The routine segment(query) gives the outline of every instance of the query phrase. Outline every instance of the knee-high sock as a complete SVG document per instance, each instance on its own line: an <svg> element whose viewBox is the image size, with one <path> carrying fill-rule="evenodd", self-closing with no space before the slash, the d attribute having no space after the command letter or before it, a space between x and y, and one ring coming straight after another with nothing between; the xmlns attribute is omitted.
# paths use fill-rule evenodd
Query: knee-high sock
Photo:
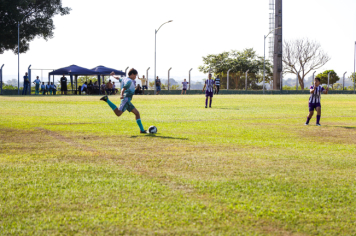
<svg viewBox="0 0 356 236"><path fill-rule="evenodd" d="M145 131L141 121L141 119L137 119L136 121L141 131Z"/></svg>
<svg viewBox="0 0 356 236"><path fill-rule="evenodd" d="M306 124L309 124L310 118L308 116L307 119Z"/></svg>
<svg viewBox="0 0 356 236"><path fill-rule="evenodd" d="M110 106L113 111L118 107L114 104L108 99L107 102L109 106Z"/></svg>
<svg viewBox="0 0 356 236"><path fill-rule="evenodd" d="M321 115L317 115L317 122L315 123L320 124L320 121Z"/></svg>
<svg viewBox="0 0 356 236"><path fill-rule="evenodd" d="M205 105L207 106L208 102L208 97L206 97Z"/></svg>
<svg viewBox="0 0 356 236"><path fill-rule="evenodd" d="M212 102L212 98L210 98L210 101L209 106L211 107Z"/></svg>

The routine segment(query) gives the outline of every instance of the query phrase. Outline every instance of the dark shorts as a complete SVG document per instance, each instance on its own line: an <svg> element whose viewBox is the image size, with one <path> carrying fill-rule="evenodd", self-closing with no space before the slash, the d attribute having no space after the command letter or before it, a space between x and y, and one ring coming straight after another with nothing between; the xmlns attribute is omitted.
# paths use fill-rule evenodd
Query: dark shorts
<svg viewBox="0 0 356 236"><path fill-rule="evenodd" d="M148 89L146 85L143 85L142 88L142 90L146 89L147 90Z"/></svg>
<svg viewBox="0 0 356 236"><path fill-rule="evenodd" d="M309 111L313 111L316 110L317 107L320 107L321 109L321 104L319 103L309 103Z"/></svg>
<svg viewBox="0 0 356 236"><path fill-rule="evenodd" d="M183 91L186 91L187 89L188 88L183 88Z"/></svg>
<svg viewBox="0 0 356 236"><path fill-rule="evenodd" d="M61 86L61 91L67 91L67 85L62 86L64 85Z"/></svg>
<svg viewBox="0 0 356 236"><path fill-rule="evenodd" d="M161 91L161 86L156 86L156 90L157 92Z"/></svg>
<svg viewBox="0 0 356 236"><path fill-rule="evenodd" d="M207 90L205 94L207 98L208 97L211 97L212 98L214 93L213 92L209 92Z"/></svg>

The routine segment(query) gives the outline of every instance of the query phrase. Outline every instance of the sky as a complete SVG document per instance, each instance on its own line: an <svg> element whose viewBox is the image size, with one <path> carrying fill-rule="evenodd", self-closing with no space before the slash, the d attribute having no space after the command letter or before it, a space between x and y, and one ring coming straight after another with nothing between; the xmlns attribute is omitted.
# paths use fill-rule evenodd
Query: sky
<svg viewBox="0 0 356 236"><path fill-rule="evenodd" d="M155 31L163 22L174 20L161 28L157 34L157 75L163 79L167 78L169 68L172 67L171 78L180 79L188 78L189 70L193 68L191 75L193 80L200 80L206 76L198 70L204 56L232 50L242 50L246 48L254 48L259 55L263 56L263 36L269 32L269 0L222 0L218 1L204 0L132 0L128 1L106 0L97 1L89 0L62 0L64 6L72 8L70 15L54 17L55 30L53 38L46 41L38 37L30 43L30 50L26 53L20 55L20 79L31 64L33 69L56 69L74 64L88 68L92 68L101 65L122 70L128 67L137 69L141 77L150 66L149 79L154 77L154 55ZM354 70L354 47L356 39L356 0L283 0L283 37L287 40L302 38L307 38L318 41L332 59L317 72L321 72L327 69L334 69L340 77L345 72L350 72ZM0 65L5 64L3 71L4 82L17 77L17 55L9 51L0 55ZM32 71L32 75L42 76L40 71ZM43 71L43 77L47 79L48 71ZM268 56L268 44L266 39L266 56Z"/></svg>

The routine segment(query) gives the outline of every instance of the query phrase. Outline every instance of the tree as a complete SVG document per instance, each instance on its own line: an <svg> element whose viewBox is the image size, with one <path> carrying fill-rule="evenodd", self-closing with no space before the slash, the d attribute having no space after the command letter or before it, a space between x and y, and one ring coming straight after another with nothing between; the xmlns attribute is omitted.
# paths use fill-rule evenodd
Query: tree
<svg viewBox="0 0 356 236"><path fill-rule="evenodd" d="M71 9L67 7L62 7L62 3L61 0L0 0L0 52L1 54L8 50L12 50L16 55L18 48L18 22L22 20L24 16L31 12L35 12L33 14L25 18L20 28L20 54L29 51L29 42L33 40L36 37L41 37L47 40L54 37L53 31L55 28L52 18L56 15L68 15Z"/></svg>
<svg viewBox="0 0 356 236"><path fill-rule="evenodd" d="M322 73L318 74L317 77L319 77L321 81L321 84L328 84L328 73L331 72L330 74L330 78L329 82L332 86L333 88L334 83L335 83L340 80L340 79L337 74L336 74L334 70L327 70Z"/></svg>
<svg viewBox="0 0 356 236"><path fill-rule="evenodd" d="M330 59L327 53L322 50L321 46L318 42L312 41L308 39L298 39L293 41L284 41L283 52L283 56L282 60L284 65L284 72L294 74L298 76L299 83L302 89L304 89L304 79L310 72L320 68L326 64Z"/></svg>
<svg viewBox="0 0 356 236"><path fill-rule="evenodd" d="M352 73L349 77L354 83L356 79L356 73Z"/></svg>
<svg viewBox="0 0 356 236"><path fill-rule="evenodd" d="M237 89L241 89L245 88L245 81L244 77L247 70L249 70L248 81L248 87L253 89L257 89L262 88L256 84L262 82L263 78L263 57L257 56L256 52L252 49L245 49L241 51L233 50L229 52L225 52L218 54L210 54L203 58L204 65L198 68L200 72L208 73L211 68L212 73L217 74L224 76L230 68L231 69L230 74L231 77L230 82L230 87ZM273 76L273 69L271 63L268 61L266 61L266 69L265 82L269 83ZM226 81L221 80L221 86L222 88L226 86Z"/></svg>

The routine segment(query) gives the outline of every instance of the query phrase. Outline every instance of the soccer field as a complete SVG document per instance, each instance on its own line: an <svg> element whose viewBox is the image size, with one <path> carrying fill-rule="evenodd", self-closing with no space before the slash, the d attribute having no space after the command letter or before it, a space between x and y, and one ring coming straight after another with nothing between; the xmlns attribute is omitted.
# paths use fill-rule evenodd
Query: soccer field
<svg viewBox="0 0 356 236"><path fill-rule="evenodd" d="M134 96L133 103L140 112L145 129L154 124L158 129L158 135L141 135L133 114L125 112L120 118L116 117L110 107L96 96L78 96L0 97L0 235L62 234L105 235L133 234L184 235L319 235L356 235L356 95L322 95L322 127L315 126L315 115L308 126L304 126L308 110L308 95L224 95L213 97L213 108L204 109L204 96L163 96ZM111 96L110 100L119 106L119 96Z"/></svg>

